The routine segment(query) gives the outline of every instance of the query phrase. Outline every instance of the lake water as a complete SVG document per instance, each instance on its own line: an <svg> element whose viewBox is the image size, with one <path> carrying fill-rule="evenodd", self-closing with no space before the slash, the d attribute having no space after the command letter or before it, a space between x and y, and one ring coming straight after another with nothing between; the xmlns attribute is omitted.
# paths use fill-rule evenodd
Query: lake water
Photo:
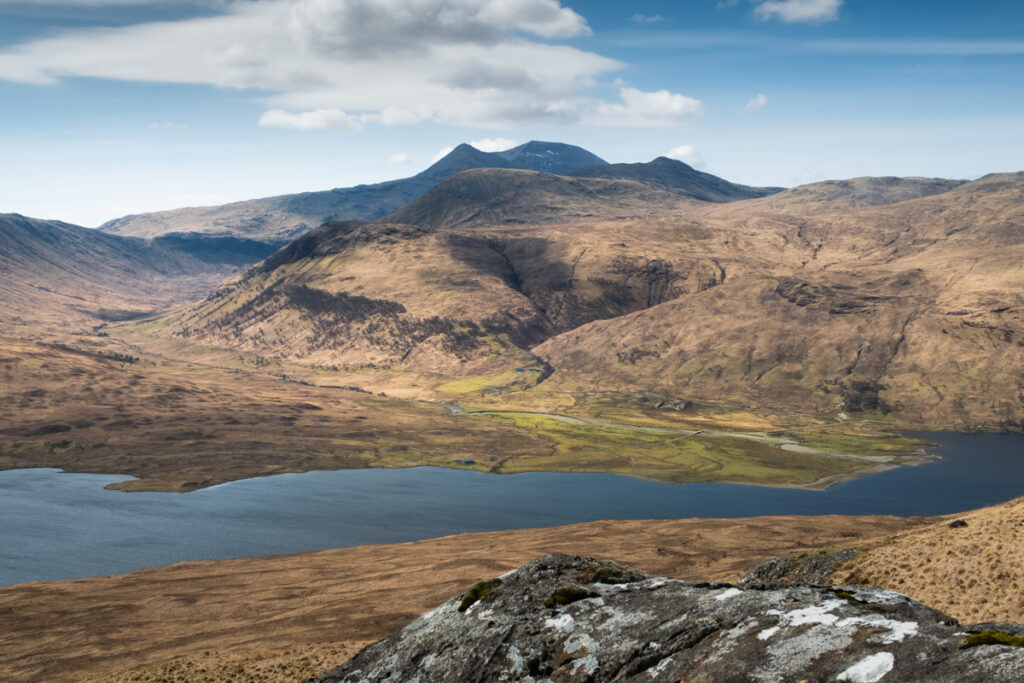
<svg viewBox="0 0 1024 683"><path fill-rule="evenodd" d="M186 494L117 492L102 488L127 477L60 473L51 469L0 471L0 585L110 574L186 560L217 559L287 553L362 544L402 542L464 532L550 526L605 519L645 519L696 517L732 517L790 514L890 514L903 516L945 514L998 503L1024 494L1024 435L916 433L919 437L943 444L934 450L943 459L916 467L906 467L839 484L823 492L721 484L663 484L617 475L538 473L499 475L433 468L312 472L238 481Z"/></svg>

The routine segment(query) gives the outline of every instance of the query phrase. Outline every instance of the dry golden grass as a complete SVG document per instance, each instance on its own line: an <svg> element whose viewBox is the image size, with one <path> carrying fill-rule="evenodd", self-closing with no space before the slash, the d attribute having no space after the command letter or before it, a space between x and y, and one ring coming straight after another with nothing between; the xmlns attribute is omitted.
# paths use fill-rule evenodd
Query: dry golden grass
<svg viewBox="0 0 1024 683"><path fill-rule="evenodd" d="M298 645L278 651L251 651L241 650L224 653L210 650L136 667L96 679L98 683L238 683L284 681L292 682L305 680L332 668L352 657L363 647L374 641L355 641L331 644Z"/></svg>
<svg viewBox="0 0 1024 683"><path fill-rule="evenodd" d="M382 638L425 611L462 592L477 581L496 576L548 552L561 552L614 558L653 573L691 580L735 580L760 561L791 551L849 542L912 528L923 520L882 517L823 516L734 519L699 519L656 521L607 521L552 528L451 536L413 543L357 547L286 556L179 564L102 578L25 584L0 590L0 679L7 681L91 680L131 669L113 680L177 680L206 668L207 680L234 680L250 671L307 671L310 658L331 667L346 657L344 652L328 663L327 656L335 650Z"/></svg>
<svg viewBox="0 0 1024 683"><path fill-rule="evenodd" d="M1024 623L1024 497L1000 505L960 514L871 543L851 562L841 567L832 577L832 582L876 585L903 593L965 622L996 621ZM956 519L966 522L966 526L949 526Z"/></svg>
<svg viewBox="0 0 1024 683"><path fill-rule="evenodd" d="M119 489L186 491L236 479L298 471L347 469L373 466L448 465L453 459L474 458L487 468L505 458L549 452L549 442L513 427L452 416L442 407L419 402L387 398L335 387L318 387L286 379L257 368L242 371L137 354L108 338L20 330L23 338L0 335L0 468L58 467L77 472L126 473L142 479L115 485Z"/></svg>

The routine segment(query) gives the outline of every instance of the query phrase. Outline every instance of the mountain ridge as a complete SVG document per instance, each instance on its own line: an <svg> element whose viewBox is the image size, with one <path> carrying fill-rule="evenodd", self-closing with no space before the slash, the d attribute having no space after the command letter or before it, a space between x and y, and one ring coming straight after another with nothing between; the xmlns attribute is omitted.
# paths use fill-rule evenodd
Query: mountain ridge
<svg viewBox="0 0 1024 683"><path fill-rule="evenodd" d="M297 193L240 201L218 206L184 208L126 216L106 222L98 228L108 233L145 237L152 237L169 233L197 233L248 238L279 246L326 222L349 219L376 220L417 198L439 182L462 171L480 167L519 168L565 174L581 167L604 164L604 160L581 148L563 143L532 141L502 152L483 152L463 142L422 172L407 178L321 191Z"/></svg>
<svg viewBox="0 0 1024 683"><path fill-rule="evenodd" d="M777 193L785 189L780 187L753 187L732 183L714 175L699 171L680 161L661 156L649 162L643 163L612 164L589 167L571 173L575 177L603 178L635 180L657 185L680 193L698 200L712 202L725 202L762 197Z"/></svg>

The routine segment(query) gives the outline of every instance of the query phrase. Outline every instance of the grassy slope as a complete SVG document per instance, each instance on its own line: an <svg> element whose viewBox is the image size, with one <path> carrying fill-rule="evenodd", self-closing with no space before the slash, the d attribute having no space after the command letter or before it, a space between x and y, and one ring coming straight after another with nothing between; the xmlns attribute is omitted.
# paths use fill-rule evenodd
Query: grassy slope
<svg viewBox="0 0 1024 683"><path fill-rule="evenodd" d="M417 616L484 579L494 577L539 556L553 551L614 558L656 574L696 581L734 581L759 562L789 551L852 541L911 528L921 521L882 517L817 516L729 520L607 521L553 528L452 536L413 543L357 547L287 556L179 564L112 577L32 584L0 589L0 623L4 623L4 637L0 642L0 677L6 681L39 680L97 680L110 673L112 681L155 681L254 680L300 680L316 667L323 671L341 662L358 645L384 637Z"/></svg>

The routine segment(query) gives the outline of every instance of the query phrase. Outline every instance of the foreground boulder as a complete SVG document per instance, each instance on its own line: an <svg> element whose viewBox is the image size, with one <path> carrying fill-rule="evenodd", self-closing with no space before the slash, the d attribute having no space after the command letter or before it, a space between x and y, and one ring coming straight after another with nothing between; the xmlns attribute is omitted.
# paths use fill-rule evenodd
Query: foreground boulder
<svg viewBox="0 0 1024 683"><path fill-rule="evenodd" d="M613 562L551 554L499 578L486 581L413 621L400 632L363 650L350 661L315 680L324 682L347 681L731 681L828 680L870 683L877 681L1024 681L1024 650L1020 627L1003 624L1000 632L960 626L956 621L905 596L878 588L746 583L744 589L724 584L697 584L650 576Z"/></svg>

